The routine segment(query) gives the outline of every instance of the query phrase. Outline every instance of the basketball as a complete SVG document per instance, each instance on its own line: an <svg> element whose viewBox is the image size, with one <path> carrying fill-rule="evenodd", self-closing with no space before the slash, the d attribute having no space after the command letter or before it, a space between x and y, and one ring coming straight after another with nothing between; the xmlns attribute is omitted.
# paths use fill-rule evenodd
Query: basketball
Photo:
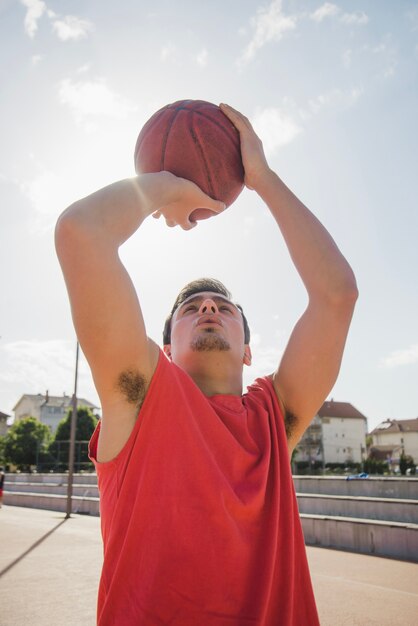
<svg viewBox="0 0 418 626"><path fill-rule="evenodd" d="M164 170L191 181L198 185L207 195L230 206L238 196L244 187L244 171L241 158L239 133L231 122L222 112L219 107L209 102L198 100L181 100L163 107L148 120L140 132L135 147L135 169L138 174L156 172ZM192 212L190 219L194 221L212 216L215 212L201 208Z"/></svg>

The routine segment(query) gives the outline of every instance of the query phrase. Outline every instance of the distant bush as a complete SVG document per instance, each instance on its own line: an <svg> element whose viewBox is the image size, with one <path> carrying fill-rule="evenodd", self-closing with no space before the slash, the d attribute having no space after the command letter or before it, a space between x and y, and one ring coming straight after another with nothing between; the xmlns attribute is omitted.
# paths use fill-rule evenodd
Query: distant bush
<svg viewBox="0 0 418 626"><path fill-rule="evenodd" d="M358 473L362 470L362 466L361 463L347 462L343 463L327 463L325 464L325 468L331 470L336 470L349 471L352 473Z"/></svg>
<svg viewBox="0 0 418 626"><path fill-rule="evenodd" d="M382 475L388 472L388 466L387 462L370 458L369 458L364 461L364 471L369 474Z"/></svg>
<svg viewBox="0 0 418 626"><path fill-rule="evenodd" d="M294 464L296 474L303 475L316 475L322 472L322 461L296 461Z"/></svg>
<svg viewBox="0 0 418 626"><path fill-rule="evenodd" d="M411 455L405 455L403 451L400 457L400 469L401 475L406 475L408 469L410 469L410 474L415 474L416 469L415 465L414 460Z"/></svg>

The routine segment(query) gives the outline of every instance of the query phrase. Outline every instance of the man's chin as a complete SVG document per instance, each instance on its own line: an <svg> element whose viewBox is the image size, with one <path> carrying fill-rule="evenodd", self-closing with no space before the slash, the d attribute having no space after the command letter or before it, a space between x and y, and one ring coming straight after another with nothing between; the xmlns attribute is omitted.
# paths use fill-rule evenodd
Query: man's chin
<svg viewBox="0 0 418 626"><path fill-rule="evenodd" d="M225 351L230 350L230 345L227 340L215 333L209 334L200 334L195 337L192 341L190 346L193 351Z"/></svg>

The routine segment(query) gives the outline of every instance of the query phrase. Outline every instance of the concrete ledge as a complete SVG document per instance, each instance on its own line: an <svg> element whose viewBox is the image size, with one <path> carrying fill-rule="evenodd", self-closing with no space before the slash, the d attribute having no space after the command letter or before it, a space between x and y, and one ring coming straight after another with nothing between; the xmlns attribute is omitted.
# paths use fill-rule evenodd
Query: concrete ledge
<svg viewBox="0 0 418 626"><path fill-rule="evenodd" d="M25 492L45 494L63 495L67 495L67 484L50 483L42 482L18 482L14 483L5 483L4 487L5 491L15 492ZM81 484L73 484L73 493L75 496L90 497L99 497L98 489L97 485Z"/></svg>
<svg viewBox="0 0 418 626"><path fill-rule="evenodd" d="M361 553L389 557L411 561L418 562L418 525L362 519L316 515L300 514L306 544L312 546L336 548Z"/></svg>
<svg viewBox="0 0 418 626"><path fill-rule="evenodd" d="M307 493L333 495L360 496L368 497L395 498L418 500L418 478L414 478L404 477L400 478L394 477L371 477L366 479L348 480L344 477L336 476L300 476L294 475L293 478L295 489L298 493Z"/></svg>
<svg viewBox="0 0 418 626"><path fill-rule="evenodd" d="M5 480L6 483L23 483L27 482L32 483L42 483L67 484L68 480L68 473L6 473ZM97 477L96 473L75 473L73 481L78 484L84 484L97 485Z"/></svg>
<svg viewBox="0 0 418 626"><path fill-rule="evenodd" d="M418 500L387 498L377 498L357 496L322 495L297 493L297 497L299 512L309 514L338 516L371 519L396 522L418 524Z"/></svg>
<svg viewBox="0 0 418 626"><path fill-rule="evenodd" d="M23 492L8 492L4 491L4 504L12 506L17 506L66 512L67 500L66 496L60 495ZM96 516L100 515L99 498L90 497L86 498L78 496L72 496L72 513L76 513L87 514Z"/></svg>

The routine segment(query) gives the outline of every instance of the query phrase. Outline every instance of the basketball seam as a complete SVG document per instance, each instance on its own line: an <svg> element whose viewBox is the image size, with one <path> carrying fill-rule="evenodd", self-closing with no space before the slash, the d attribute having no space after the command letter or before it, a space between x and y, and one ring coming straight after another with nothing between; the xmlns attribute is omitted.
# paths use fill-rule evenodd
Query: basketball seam
<svg viewBox="0 0 418 626"><path fill-rule="evenodd" d="M161 160L160 167L161 165L161 170L164 170L165 154L167 144L169 135L174 122L178 114L181 109L175 109L175 113L170 121L170 123L167 129L167 131L164 138L162 148Z"/></svg>
<svg viewBox="0 0 418 626"><path fill-rule="evenodd" d="M194 128L194 115L195 111L192 111L191 120L191 129L190 129L192 136L195 141L197 147L200 152L206 173L209 187L209 194L211 197L215 197L215 194L211 176L207 161L204 152L203 148L199 140Z"/></svg>
<svg viewBox="0 0 418 626"><path fill-rule="evenodd" d="M236 145L227 129L223 126L215 119L211 117L206 115L198 110L194 110L193 112L210 121L219 128L232 143L233 143L234 147L236 147ZM232 123L231 122L231 126L235 128ZM239 141L239 135L237 130L238 138Z"/></svg>

